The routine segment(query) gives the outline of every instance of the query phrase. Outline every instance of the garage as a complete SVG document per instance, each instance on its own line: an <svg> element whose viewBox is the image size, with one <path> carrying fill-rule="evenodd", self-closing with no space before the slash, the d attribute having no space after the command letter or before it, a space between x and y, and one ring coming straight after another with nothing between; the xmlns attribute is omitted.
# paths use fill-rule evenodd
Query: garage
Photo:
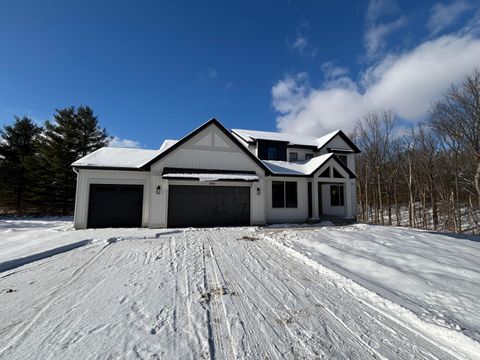
<svg viewBox="0 0 480 360"><path fill-rule="evenodd" d="M143 185L129 185L107 184L91 184L90 187L87 227L92 228L121 227L141 227L142 223L143 193Z"/></svg>
<svg viewBox="0 0 480 360"><path fill-rule="evenodd" d="M212 186L178 185L169 185L168 214L168 227L176 227L199 226L207 227L214 226L227 226L250 225L250 186Z"/></svg>

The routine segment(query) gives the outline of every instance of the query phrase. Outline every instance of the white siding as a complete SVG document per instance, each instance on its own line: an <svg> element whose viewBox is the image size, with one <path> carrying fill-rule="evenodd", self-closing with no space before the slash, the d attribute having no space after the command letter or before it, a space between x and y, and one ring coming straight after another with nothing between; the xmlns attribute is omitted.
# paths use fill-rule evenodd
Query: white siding
<svg viewBox="0 0 480 360"><path fill-rule="evenodd" d="M315 156L315 154L313 150L306 149L300 148L295 148L291 147L293 148L287 148L287 160L290 161L290 153L292 152L296 152L298 155L298 161L304 161L306 160L305 157L306 154L313 154L311 155Z"/></svg>
<svg viewBox="0 0 480 360"><path fill-rule="evenodd" d="M266 203L266 219L267 223L296 222L302 222L307 220L308 216L308 197L307 178L293 177L280 177L276 176L274 177L270 177L265 181L266 191L266 195L265 199ZM272 208L272 181L291 181L297 183L297 208Z"/></svg>
<svg viewBox="0 0 480 360"><path fill-rule="evenodd" d="M203 186L207 185L214 186L251 186L251 192L251 224L265 224L264 193L264 170L260 167L223 133L216 126L212 125L195 136L163 159L152 165L151 170L151 195L149 228L167 227L168 197L168 184L186 184ZM239 182L216 182L202 183L197 181L193 182L177 180L163 180L161 177L164 167L188 168L197 169L223 170L254 171L259 176L260 181L251 183ZM161 193L157 196L156 191L157 185L161 185ZM260 187L260 195L257 195L257 187Z"/></svg>
<svg viewBox="0 0 480 360"><path fill-rule="evenodd" d="M135 171L103 170L83 169L79 169L77 177L77 186L75 208L74 223L75 229L83 229L87 227L89 194L90 184L121 184L144 185L144 190L142 220L142 226L148 226L149 220L149 204L150 200L149 193L149 172Z"/></svg>

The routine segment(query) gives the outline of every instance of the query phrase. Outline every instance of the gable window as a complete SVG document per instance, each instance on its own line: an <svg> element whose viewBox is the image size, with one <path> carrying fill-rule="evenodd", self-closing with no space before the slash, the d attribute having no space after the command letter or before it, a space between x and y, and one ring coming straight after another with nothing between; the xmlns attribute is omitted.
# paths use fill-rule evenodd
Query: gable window
<svg viewBox="0 0 480 360"><path fill-rule="evenodd" d="M345 165L349 165L347 163L347 155L337 155L337 156L341 162L342 161Z"/></svg>
<svg viewBox="0 0 480 360"><path fill-rule="evenodd" d="M343 178L343 177L339 172L337 169L333 168L333 177L336 178Z"/></svg>
<svg viewBox="0 0 480 360"><path fill-rule="evenodd" d="M277 160L278 158L278 154L277 147L271 146L270 145L267 149L267 154L268 160Z"/></svg>
<svg viewBox="0 0 480 360"><path fill-rule="evenodd" d="M290 155L290 161L298 161L298 153L296 152L290 152L289 157Z"/></svg>
<svg viewBox="0 0 480 360"><path fill-rule="evenodd" d="M328 178L330 177L330 167L326 168L319 176L319 177L323 177Z"/></svg>
<svg viewBox="0 0 480 360"><path fill-rule="evenodd" d="M297 182L272 181L272 208L296 208L298 204L297 203Z"/></svg>
<svg viewBox="0 0 480 360"><path fill-rule="evenodd" d="M306 153L305 156L305 160L309 160L313 158L313 154L311 153Z"/></svg>
<svg viewBox="0 0 480 360"><path fill-rule="evenodd" d="M330 185L330 190L331 206L344 206L344 189L343 185Z"/></svg>

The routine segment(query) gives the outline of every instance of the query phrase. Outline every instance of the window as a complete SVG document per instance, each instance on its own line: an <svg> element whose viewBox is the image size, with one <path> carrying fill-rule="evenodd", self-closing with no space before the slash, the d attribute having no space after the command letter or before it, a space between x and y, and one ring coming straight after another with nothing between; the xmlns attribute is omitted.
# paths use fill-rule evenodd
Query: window
<svg viewBox="0 0 480 360"><path fill-rule="evenodd" d="M320 177L324 177L329 178L330 176L330 167L329 167L323 171L319 176Z"/></svg>
<svg viewBox="0 0 480 360"><path fill-rule="evenodd" d="M274 181L273 183L272 181L272 207L275 208L283 208L284 206L284 199L285 201L284 194L284 182L278 182Z"/></svg>
<svg viewBox="0 0 480 360"><path fill-rule="evenodd" d="M290 152L289 157L290 155L290 161L298 161L298 153L296 152Z"/></svg>
<svg viewBox="0 0 480 360"><path fill-rule="evenodd" d="M297 208L297 182L285 182L274 181L272 184L272 208Z"/></svg>
<svg viewBox="0 0 480 360"><path fill-rule="evenodd" d="M337 155L337 156L341 162L342 161L345 165L349 165L347 163L347 155Z"/></svg>
<svg viewBox="0 0 480 360"><path fill-rule="evenodd" d="M332 206L344 206L344 189L343 185L330 185L331 205Z"/></svg>
<svg viewBox="0 0 480 360"><path fill-rule="evenodd" d="M313 158L313 154L311 153L306 153L305 156L305 160L309 160Z"/></svg>
<svg viewBox="0 0 480 360"><path fill-rule="evenodd" d="M278 158L278 156L277 147L269 146L267 149L267 156L268 160L277 160Z"/></svg>
<svg viewBox="0 0 480 360"><path fill-rule="evenodd" d="M333 177L336 178L343 178L343 176L339 173L337 169L333 168Z"/></svg>
<svg viewBox="0 0 480 360"><path fill-rule="evenodd" d="M297 206L297 183L295 182L285 182L285 196L286 200L285 204L287 208L296 208Z"/></svg>

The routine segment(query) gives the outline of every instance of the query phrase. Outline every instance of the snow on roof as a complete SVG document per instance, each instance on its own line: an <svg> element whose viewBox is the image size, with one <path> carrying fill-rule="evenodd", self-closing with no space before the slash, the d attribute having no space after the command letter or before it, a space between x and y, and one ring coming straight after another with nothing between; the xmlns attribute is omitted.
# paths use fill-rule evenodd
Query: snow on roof
<svg viewBox="0 0 480 360"><path fill-rule="evenodd" d="M236 129L232 129L232 133L233 132L248 142L251 142L259 139L263 140L280 141L289 143L289 145L294 145L313 146L319 148L323 147L327 142L340 132L340 130L335 131L318 138L310 136L301 135L275 132L260 131L252 130Z"/></svg>
<svg viewBox="0 0 480 360"><path fill-rule="evenodd" d="M178 173L172 173L164 174L162 178L188 178L197 179L200 181L205 181L230 180L257 181L260 179L256 174L235 173L188 173L184 172L182 173Z"/></svg>
<svg viewBox="0 0 480 360"><path fill-rule="evenodd" d="M310 175L319 167L332 157L333 155L332 153L328 153L320 156L314 157L308 160L309 161L299 162L275 161L271 160L262 160L265 165L276 175Z"/></svg>
<svg viewBox="0 0 480 360"><path fill-rule="evenodd" d="M170 139L166 139L162 144L159 150L164 151L166 150L177 143L178 141L179 140Z"/></svg>
<svg viewBox="0 0 480 360"><path fill-rule="evenodd" d="M107 147L103 147L74 162L71 166L78 167L102 167L125 168L140 168L161 153L161 150L150 150L129 148Z"/></svg>

